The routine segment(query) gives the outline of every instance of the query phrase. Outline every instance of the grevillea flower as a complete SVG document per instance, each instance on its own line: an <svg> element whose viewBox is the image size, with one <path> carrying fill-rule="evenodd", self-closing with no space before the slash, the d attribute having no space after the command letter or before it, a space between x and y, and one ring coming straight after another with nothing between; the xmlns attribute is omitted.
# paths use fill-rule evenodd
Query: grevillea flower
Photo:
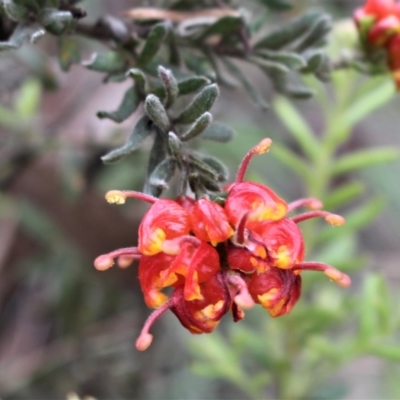
<svg viewBox="0 0 400 400"><path fill-rule="evenodd" d="M368 0L364 5L355 11L353 16L359 31L361 40L368 50L384 49L387 54L387 64L393 75L398 90L400 90L400 68L399 64L400 54L399 44L400 28L400 3L393 0Z"/></svg>
<svg viewBox="0 0 400 400"><path fill-rule="evenodd" d="M212 332L226 313L230 311L235 322L244 318L243 309L251 308L256 302L266 309L273 318L289 313L300 297L301 289L301 272L307 270L324 272L330 279L345 287L350 286L350 277L327 264L304 261L305 248L302 233L297 224L311 218L322 217L332 225L343 225L343 217L320 210L323 204L315 198L301 199L288 204L271 189L259 183L244 181L246 170L253 156L267 152L271 144L271 139L265 139L248 152L240 166L235 181L226 187L219 197L220 205L206 197L195 199L182 195L175 200L159 199L137 192L110 191L105 198L112 203L122 204L129 196L152 204L139 226L139 247L124 248L99 256L95 261L95 268L105 270L112 266L116 257L121 267L127 267L135 258L139 260L138 276L146 305L155 309L146 322L136 343L137 350L146 350L153 340L149 330L153 323L167 310L171 310L186 329L195 334ZM311 211L294 216L289 215L299 207L308 207Z"/></svg>

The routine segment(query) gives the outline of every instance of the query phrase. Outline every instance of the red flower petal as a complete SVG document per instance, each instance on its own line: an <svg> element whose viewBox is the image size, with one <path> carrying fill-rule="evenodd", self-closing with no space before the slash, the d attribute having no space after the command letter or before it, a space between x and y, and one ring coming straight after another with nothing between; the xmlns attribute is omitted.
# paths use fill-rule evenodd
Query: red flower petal
<svg viewBox="0 0 400 400"><path fill-rule="evenodd" d="M161 199L154 203L145 215L139 227L139 243L138 247L142 254L147 255L153 255L159 253L162 249L162 242L167 239L170 240L181 236L188 235L190 231L190 222L188 213L184 208L175 201L166 199Z"/></svg>
<svg viewBox="0 0 400 400"><path fill-rule="evenodd" d="M214 246L229 239L234 233L234 232L228 221L227 217L223 208L218 204L207 199L204 198L197 201L194 206L190 216L193 233L201 240L209 242Z"/></svg>
<svg viewBox="0 0 400 400"><path fill-rule="evenodd" d="M233 185L230 190L225 203L225 211L229 221L232 225L237 226L244 214L250 212L247 221L278 220L285 216L287 209L287 203L279 197L273 190L263 185L251 182L241 182Z"/></svg>

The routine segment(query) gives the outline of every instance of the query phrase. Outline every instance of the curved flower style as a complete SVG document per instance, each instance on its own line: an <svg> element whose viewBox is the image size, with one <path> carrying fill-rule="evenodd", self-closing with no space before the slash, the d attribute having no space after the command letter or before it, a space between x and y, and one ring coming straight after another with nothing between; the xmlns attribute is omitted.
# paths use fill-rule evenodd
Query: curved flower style
<svg viewBox="0 0 400 400"><path fill-rule="evenodd" d="M363 7L358 8L354 13L354 19L359 30L361 39L366 47L370 47L373 49L384 49L387 53L387 63L390 70L396 83L398 91L400 88L400 51L399 40L400 34L400 3L393 0L367 0Z"/></svg>
<svg viewBox="0 0 400 400"><path fill-rule="evenodd" d="M193 334L211 333L230 309L234 322L244 318L243 309L251 308L256 302L266 309L272 317L279 317L290 312L300 297L301 289L301 272L307 270L324 272L331 280L346 288L351 282L347 275L326 264L304 261L305 246L299 223L310 218L321 217L334 226L344 224L343 217L320 210L323 204L315 198L301 199L288 204L271 189L262 184L244 181L247 168L253 155L267 153L271 144L271 139L265 139L247 153L239 168L235 182L227 186L219 198L227 197L222 205L204 197L196 200L183 195L175 200L159 199L141 193L128 191L111 191L106 194L106 199L112 203L123 204L128 197L140 199L151 204L140 225L138 247L120 249L98 257L94 262L96 269L105 270L112 266L116 257L121 267L125 267L135 259L139 259L139 280L146 304L155 310L145 323L136 344L137 350L145 350L150 346L153 337L149 332L151 325L165 312L170 309L177 317L182 325ZM300 207L308 207L311 211L291 217L290 213ZM171 287L170 296L164 290Z"/></svg>

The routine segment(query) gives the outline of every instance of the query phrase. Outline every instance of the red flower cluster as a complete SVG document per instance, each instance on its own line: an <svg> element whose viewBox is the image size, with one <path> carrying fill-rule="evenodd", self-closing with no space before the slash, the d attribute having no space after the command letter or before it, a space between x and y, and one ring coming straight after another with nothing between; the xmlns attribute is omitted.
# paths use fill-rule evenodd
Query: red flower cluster
<svg viewBox="0 0 400 400"><path fill-rule="evenodd" d="M105 198L112 203L122 204L128 196L153 203L140 224L138 247L121 249L98 257L94 262L96 269L105 270L112 266L116 257L120 266L126 266L135 259L139 259L139 279L146 305L156 309L146 322L136 343L137 350L146 350L153 340L149 328L160 315L169 309L177 316L183 326L193 334L208 333L214 330L225 313L231 311L235 323L244 317L243 309L250 308L256 303L261 304L274 317L289 313L299 298L301 291L301 270L323 271L330 279L345 287L350 286L350 277L328 265L314 262L304 262L304 244L302 234L296 223L315 217L323 217L333 225L343 225L344 219L340 216L319 210L322 205L317 199L302 199L288 204L269 188L261 184L243 181L250 159L256 154L263 154L270 149L271 139L264 139L247 154L239 168L235 182L226 188L224 204L217 204L206 197L196 200L185 196L174 200L158 199L136 192L110 191ZM301 205L315 210L292 217L286 216ZM169 297L163 290L168 287L173 288Z"/></svg>
<svg viewBox="0 0 400 400"><path fill-rule="evenodd" d="M354 14L354 19L358 27L362 39L364 43L374 49L382 49L386 50L388 59L388 65L396 84L398 90L400 90L400 4L394 0L367 0L364 6L356 10Z"/></svg>

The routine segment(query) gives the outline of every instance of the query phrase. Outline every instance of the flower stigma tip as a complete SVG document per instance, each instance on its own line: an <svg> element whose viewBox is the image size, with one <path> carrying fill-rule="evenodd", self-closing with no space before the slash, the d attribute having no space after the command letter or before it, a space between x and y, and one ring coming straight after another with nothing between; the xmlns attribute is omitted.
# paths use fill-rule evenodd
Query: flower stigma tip
<svg viewBox="0 0 400 400"><path fill-rule="evenodd" d="M101 271L105 271L112 267L114 265L114 261L113 258L112 258L107 255L101 255L96 258L94 262L94 266L97 270Z"/></svg>
<svg viewBox="0 0 400 400"><path fill-rule="evenodd" d="M151 344L153 340L153 335L149 333L142 333L136 341L135 345L137 350L140 351L144 351L148 349L148 348Z"/></svg>
<svg viewBox="0 0 400 400"><path fill-rule="evenodd" d="M126 197L122 191L116 190L111 190L106 193L105 198L109 204L124 204L126 200Z"/></svg>
<svg viewBox="0 0 400 400"><path fill-rule="evenodd" d="M269 151L272 144L272 140L269 138L264 138L259 144L254 147L254 154L261 155L268 152Z"/></svg>
<svg viewBox="0 0 400 400"><path fill-rule="evenodd" d="M333 226L340 226L344 225L346 221L344 220L346 219L341 216L336 214L329 214L331 215L327 215L325 219L326 221L327 222Z"/></svg>

